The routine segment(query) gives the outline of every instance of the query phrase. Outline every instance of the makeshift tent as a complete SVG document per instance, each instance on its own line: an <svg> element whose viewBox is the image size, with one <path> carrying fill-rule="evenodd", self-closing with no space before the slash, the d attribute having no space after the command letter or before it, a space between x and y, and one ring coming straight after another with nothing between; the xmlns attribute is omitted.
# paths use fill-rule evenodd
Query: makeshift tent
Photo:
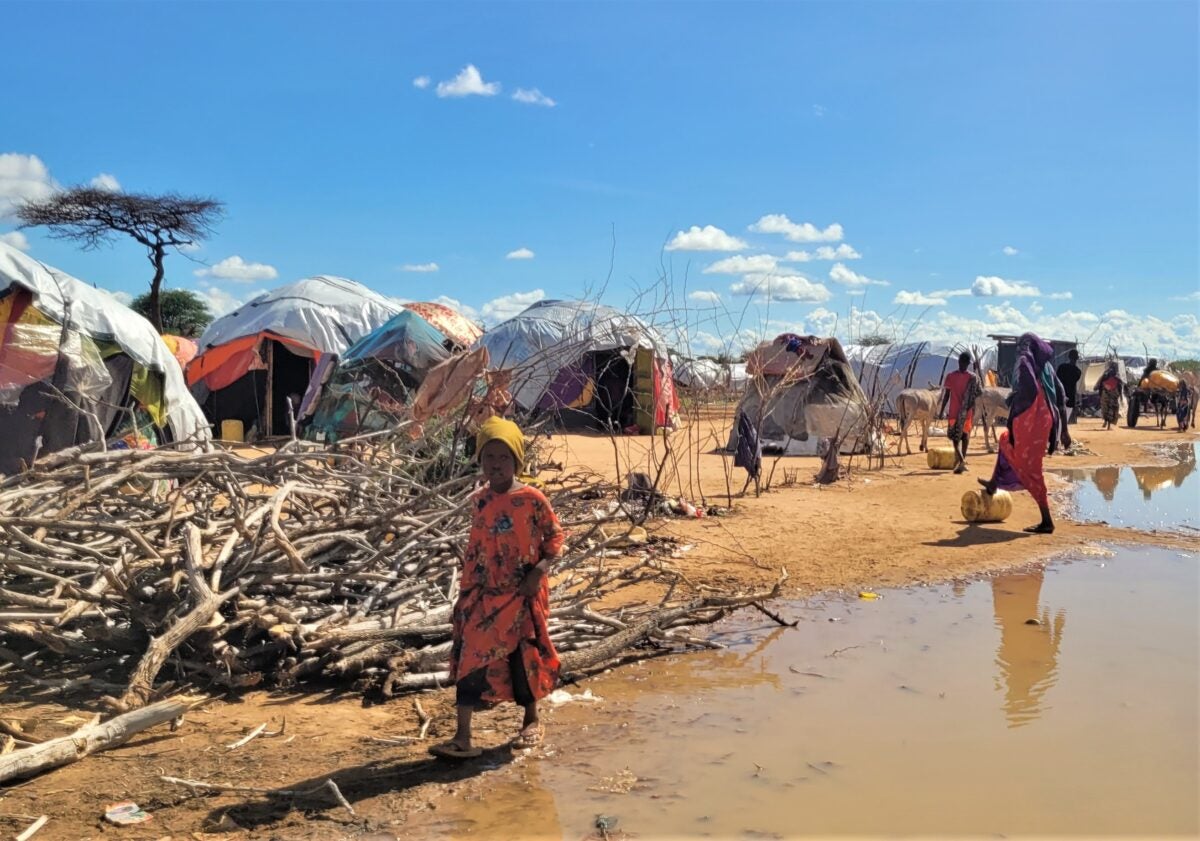
<svg viewBox="0 0 1200 841"><path fill-rule="evenodd" d="M912 388L921 389L941 385L946 375L957 370L959 353L972 349L964 345L935 344L928 342L862 346L852 345L846 347L845 352L854 373L868 399L886 413L895 414L895 399L901 390ZM995 369L996 351L995 346L989 346L983 350L981 366L984 371Z"/></svg>
<svg viewBox="0 0 1200 841"><path fill-rule="evenodd" d="M676 385L685 388L699 390L708 390L725 387L728 379L728 373L726 367L712 360L679 358L672 360Z"/></svg>
<svg viewBox="0 0 1200 841"><path fill-rule="evenodd" d="M674 424L678 405L667 347L659 333L637 317L600 304L583 301L546 300L537 303L484 334L479 343L488 349L493 370L512 370L513 378L510 390L519 409L534 416L554 416L566 427L579 428L637 430L646 433Z"/></svg>
<svg viewBox="0 0 1200 841"><path fill-rule="evenodd" d="M406 413L404 408L431 368L478 339L483 332L449 308L436 304L405 304L403 311L358 341L332 363L318 365L301 410L301 417L312 417L305 435L316 440L335 441L346 436L384 429L395 424ZM448 335L429 319L454 332L454 336Z"/></svg>
<svg viewBox="0 0 1200 841"><path fill-rule="evenodd" d="M37 452L46 453L102 438L117 441L117 446L148 446L166 441L207 440L208 426L198 405L187 390L181 369L151 324L112 296L48 266L0 242L0 431L0 473L15 472Z"/></svg>
<svg viewBox="0 0 1200 841"><path fill-rule="evenodd" d="M339 354L402 311L401 305L349 279L318 275L265 293L211 323L199 340L200 353L187 367L187 381L212 422L235 419L265 435L289 432L288 398L306 393L315 364L325 354Z"/></svg>
<svg viewBox="0 0 1200 841"><path fill-rule="evenodd" d="M868 401L839 342L835 339L783 334L772 341L761 344L747 356L747 370L751 378L736 413L746 415L757 432L764 450L781 452L791 455L815 455L821 453L825 441L837 437L841 453L865 452L873 445L867 425ZM737 449L738 433L736 422L729 433L728 450Z"/></svg>

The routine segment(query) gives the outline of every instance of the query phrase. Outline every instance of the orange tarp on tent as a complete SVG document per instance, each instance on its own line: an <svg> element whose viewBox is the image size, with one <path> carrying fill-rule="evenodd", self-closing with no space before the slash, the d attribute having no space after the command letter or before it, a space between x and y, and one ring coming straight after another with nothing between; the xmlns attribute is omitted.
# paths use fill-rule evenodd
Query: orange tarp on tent
<svg viewBox="0 0 1200 841"><path fill-rule="evenodd" d="M259 352L260 343L265 340L277 341L289 346L299 355L319 360L321 352L295 340L280 336L269 331L265 331L254 335L241 337L208 350L193 359L186 369L187 384L191 386L203 381L212 392L227 387L250 371L265 369L266 365Z"/></svg>

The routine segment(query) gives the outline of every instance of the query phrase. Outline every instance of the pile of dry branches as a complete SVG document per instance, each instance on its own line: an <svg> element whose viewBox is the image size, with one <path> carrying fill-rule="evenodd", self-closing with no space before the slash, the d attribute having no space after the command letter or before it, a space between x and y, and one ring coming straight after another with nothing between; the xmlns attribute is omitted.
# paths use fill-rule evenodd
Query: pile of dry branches
<svg viewBox="0 0 1200 841"><path fill-rule="evenodd" d="M333 451L294 441L271 454L249 459L228 451L68 451L43 459L31 471L0 481L0 673L9 681L62 689L82 685L112 693L117 709L134 709L181 685L235 687L336 680L385 694L432 687L444 682L460 554L470 527L469 496L475 480L464 457L447 456L447 442L411 441L401 433L365 438ZM643 645L694 642L671 628L713 620L734 608L769 597L772 593L675 598L681 578L661 554L615 560L598 522L592 507L617 489L569 477L546 489L572 536L553 583L551 632L569 673L587 670ZM650 582L653 603L623 596L621 610L601 612L596 605L614 591Z"/></svg>

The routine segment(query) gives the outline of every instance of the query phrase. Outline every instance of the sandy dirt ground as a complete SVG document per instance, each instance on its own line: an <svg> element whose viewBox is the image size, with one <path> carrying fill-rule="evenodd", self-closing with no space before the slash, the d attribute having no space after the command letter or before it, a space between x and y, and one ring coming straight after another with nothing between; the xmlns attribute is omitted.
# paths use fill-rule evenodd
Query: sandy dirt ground
<svg viewBox="0 0 1200 841"><path fill-rule="evenodd" d="M488 748L483 761L455 767L428 758L428 741L415 740L421 724L412 696L370 706L352 692L256 692L216 700L188 716L178 731L151 730L126 745L34 779L0 788L0 837L14 837L41 814L51 818L35 839L403 838L406 814L437 808L441 797L479 793L478 773L517 759L504 745L519 723L514 709L502 708L479 717L479 742ZM1053 536L1026 536L1020 528L1038 519L1028 495L1017 494L1014 515L1004 524L973 526L962 522L960 496L991 470L992 459L977 440L971 450L968 476L927 469L924 453L890 459L883 470L867 470L859 457L836 485L815 486L816 458L766 459L765 471L775 470L770 491L739 497L745 474L715 449L728 428L719 416L693 422L665 439L556 435L542 443L543 463L561 462L563 472L544 470L543 479L587 469L615 480L634 470L658 476L665 493L729 510L724 516L659 521L652 528L688 547L674 563L697 586L746 589L773 582L787 567L789 595L965 578L990 570L1024 565L1106 541L1200 547L1200 537L1136 532L1070 521L1067 483L1052 480L1058 529ZM1072 430L1089 453L1050 458L1048 468L1162 463L1154 445L1198 440L1195 434L1146 429L1101 431L1096 420L1084 420ZM40 694L5 684L0 676L0 719L15 720L41 738L68 733L103 707L90 695L59 697L50 687ZM421 705L432 718L429 739L448 738L453 726L449 691L421 694ZM105 807L131 799L153 814L148 824L119 828L103 822ZM271 792L197 793L158 779L165 775ZM332 778L355 811L353 815L323 791L308 791ZM227 747L264 722L269 732L238 748Z"/></svg>

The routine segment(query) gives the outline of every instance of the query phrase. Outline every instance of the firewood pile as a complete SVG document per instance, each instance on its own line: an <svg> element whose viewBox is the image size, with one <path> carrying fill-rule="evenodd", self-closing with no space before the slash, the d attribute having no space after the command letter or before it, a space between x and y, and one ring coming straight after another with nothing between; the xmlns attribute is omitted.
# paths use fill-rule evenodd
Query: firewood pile
<svg viewBox="0 0 1200 841"><path fill-rule="evenodd" d="M294 440L273 453L250 458L225 450L178 452L170 450L66 451L43 459L31 470L0 481L0 684L107 692L115 709L133 710L184 686L206 689L340 682L385 695L445 685L459 558L469 530L473 470L449 440L414 442L401 432L359 440L333 451ZM775 594L712 594L690 587L661 552L615 559L622 529L598 521L613 515L596 501L617 499L617 489L587 478L563 477L546 489L571 536L553 581L551 632L568 671L577 673L656 647L695 644L680 627L706 622ZM606 598L622 590L621 609L604 609Z"/></svg>

